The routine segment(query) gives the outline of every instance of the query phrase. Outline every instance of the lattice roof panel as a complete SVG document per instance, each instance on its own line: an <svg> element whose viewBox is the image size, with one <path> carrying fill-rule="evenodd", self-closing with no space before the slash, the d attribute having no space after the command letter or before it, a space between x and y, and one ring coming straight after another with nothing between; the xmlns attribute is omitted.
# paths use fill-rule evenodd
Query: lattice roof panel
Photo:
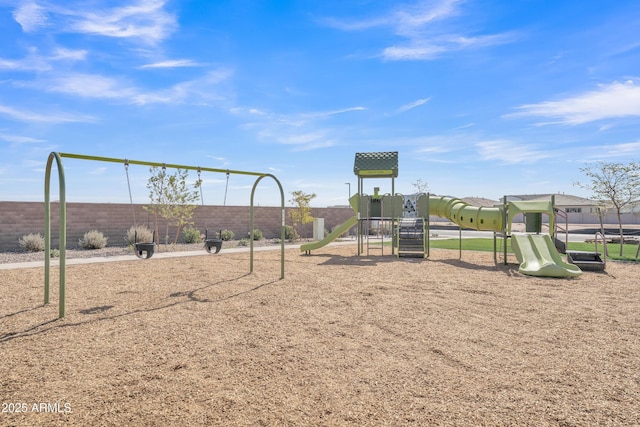
<svg viewBox="0 0 640 427"><path fill-rule="evenodd" d="M361 177L378 178L387 178L392 177L394 178L398 176L398 151L394 152L382 152L356 153L354 164L354 174Z"/></svg>

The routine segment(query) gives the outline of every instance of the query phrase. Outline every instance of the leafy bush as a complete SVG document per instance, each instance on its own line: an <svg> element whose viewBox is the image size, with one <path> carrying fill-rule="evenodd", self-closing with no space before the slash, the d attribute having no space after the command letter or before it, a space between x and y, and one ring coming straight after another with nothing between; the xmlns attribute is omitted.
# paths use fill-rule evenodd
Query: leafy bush
<svg viewBox="0 0 640 427"><path fill-rule="evenodd" d="M133 226L126 232L125 240L129 246L133 246L136 241L136 230L137 232L137 242L141 242L148 243L153 241L153 232L145 226Z"/></svg>
<svg viewBox="0 0 640 427"><path fill-rule="evenodd" d="M92 230L85 233L83 238L79 239L79 245L84 249L90 249L88 250L97 249L101 249L107 246L108 237L105 237L103 233L96 230Z"/></svg>
<svg viewBox="0 0 640 427"><path fill-rule="evenodd" d="M31 234L24 235L18 239L18 243L19 247L26 251L33 252L39 252L44 251L45 247L44 236L38 232L38 234L30 233Z"/></svg>
<svg viewBox="0 0 640 427"><path fill-rule="evenodd" d="M285 225L285 239L289 241L294 241L298 239L299 237L296 231L293 226L289 225Z"/></svg>
<svg viewBox="0 0 640 427"><path fill-rule="evenodd" d="M238 245L241 246L248 246L250 242L251 241L247 238L243 238L238 241Z"/></svg>
<svg viewBox="0 0 640 427"><path fill-rule="evenodd" d="M190 226L184 228L182 233L184 241L189 244L192 243L199 243L203 241L203 237L199 230L197 228Z"/></svg>
<svg viewBox="0 0 640 427"><path fill-rule="evenodd" d="M235 237L235 233L232 231L227 229L223 229L221 232L221 240L226 241L234 240L232 239Z"/></svg>
<svg viewBox="0 0 640 427"><path fill-rule="evenodd" d="M58 258L60 257L60 253L58 249L51 249L50 254L50 258Z"/></svg>
<svg viewBox="0 0 640 427"><path fill-rule="evenodd" d="M248 238L253 238L253 240L259 240L263 239L263 235L262 231L258 229L254 229L253 232L253 236L251 236L251 232L249 231L247 234Z"/></svg>

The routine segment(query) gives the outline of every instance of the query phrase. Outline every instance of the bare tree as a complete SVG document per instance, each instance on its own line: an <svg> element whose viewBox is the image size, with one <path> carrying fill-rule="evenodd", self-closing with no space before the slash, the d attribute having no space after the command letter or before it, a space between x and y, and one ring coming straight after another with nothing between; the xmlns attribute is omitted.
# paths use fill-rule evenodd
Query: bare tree
<svg viewBox="0 0 640 427"><path fill-rule="evenodd" d="M620 238L620 256L622 256L624 240L624 233L621 214L622 210L640 198L640 179L639 164L635 162L631 162L627 164L600 161L578 169L589 178L590 182L588 183L575 182L574 185L591 191L596 199L602 203L613 207L616 213L618 221Z"/></svg>
<svg viewBox="0 0 640 427"><path fill-rule="evenodd" d="M420 178L417 179L417 180L412 183L412 184L416 189L418 193L426 193L430 190L429 189L428 183L424 181Z"/></svg>

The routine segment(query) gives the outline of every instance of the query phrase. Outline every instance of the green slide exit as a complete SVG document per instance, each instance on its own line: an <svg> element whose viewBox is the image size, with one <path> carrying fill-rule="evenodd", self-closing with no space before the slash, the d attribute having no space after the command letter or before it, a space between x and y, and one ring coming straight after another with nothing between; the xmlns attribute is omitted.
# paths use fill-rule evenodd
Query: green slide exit
<svg viewBox="0 0 640 427"><path fill-rule="evenodd" d="M567 263L562 259L555 246L550 236L546 234L528 234L518 235L514 234L512 237L512 247L520 264L519 271L524 274L534 276L563 278L564 277L578 277L582 272L576 265Z"/></svg>
<svg viewBox="0 0 640 427"><path fill-rule="evenodd" d="M307 243L300 246L300 250L306 252L313 250L318 249L330 243L352 227L357 224L358 220L357 216L354 215L347 220L343 223L335 228L331 233L327 235L324 239L314 242Z"/></svg>

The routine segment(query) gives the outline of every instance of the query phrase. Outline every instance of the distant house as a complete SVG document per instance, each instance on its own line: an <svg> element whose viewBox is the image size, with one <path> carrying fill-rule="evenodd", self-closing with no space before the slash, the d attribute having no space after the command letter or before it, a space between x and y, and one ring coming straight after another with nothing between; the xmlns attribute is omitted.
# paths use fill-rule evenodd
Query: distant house
<svg viewBox="0 0 640 427"><path fill-rule="evenodd" d="M571 195L555 193L557 194L512 195L506 196L508 201L548 201L554 195L556 208L566 212L569 224L600 224L599 212L604 212L602 220L603 224L617 224L618 220L614 209L609 208L602 211L602 206L598 201ZM623 224L640 224L640 203L623 210L622 219ZM517 218L515 220L522 220Z"/></svg>

